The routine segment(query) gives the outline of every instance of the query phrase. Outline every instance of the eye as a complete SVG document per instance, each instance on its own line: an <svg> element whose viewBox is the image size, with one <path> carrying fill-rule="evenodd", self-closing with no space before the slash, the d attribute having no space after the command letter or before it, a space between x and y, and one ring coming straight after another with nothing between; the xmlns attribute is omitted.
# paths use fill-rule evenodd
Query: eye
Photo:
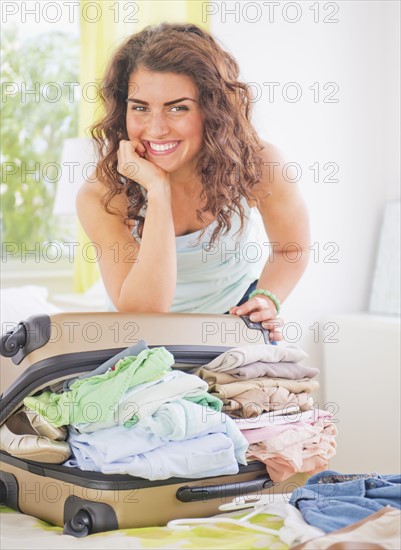
<svg viewBox="0 0 401 550"><path fill-rule="evenodd" d="M146 107L144 106L137 105L133 105L131 108L132 111L139 112L145 112Z"/></svg>
<svg viewBox="0 0 401 550"><path fill-rule="evenodd" d="M187 111L189 110L187 106L183 105L179 105L181 106L173 106L172 109L177 109L176 113L177 112L183 111Z"/></svg>

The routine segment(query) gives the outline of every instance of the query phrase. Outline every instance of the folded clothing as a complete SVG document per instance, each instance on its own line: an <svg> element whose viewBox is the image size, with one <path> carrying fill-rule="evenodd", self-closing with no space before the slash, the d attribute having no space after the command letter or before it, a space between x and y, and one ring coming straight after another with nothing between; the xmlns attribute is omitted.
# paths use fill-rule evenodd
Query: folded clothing
<svg viewBox="0 0 401 550"><path fill-rule="evenodd" d="M208 384L196 376L177 371L172 371L171 367L174 363L174 357L164 348L155 348L151 350L144 350L136 357L127 357L119 360L114 370L89 378L76 380L69 391L59 394L46 391L37 396L24 398L24 403L28 408L38 411L52 426L72 425L81 431L89 432L111 427L117 424L134 424L141 418L153 414L161 404L180 397L221 411L222 402L207 392Z"/></svg>
<svg viewBox="0 0 401 550"><path fill-rule="evenodd" d="M254 344L256 345L243 346L235 348L221 354L213 360L204 366L205 369L220 372L225 372L246 365L260 361L272 363L281 361L292 362L298 362L309 356L306 353L295 345L281 346L274 346L263 344Z"/></svg>
<svg viewBox="0 0 401 550"><path fill-rule="evenodd" d="M98 422L108 422L112 419L116 408L126 392L132 387L151 381L158 380L170 371L175 359L165 348L155 348L151 350L144 350L137 356L127 357L118 361L114 369L102 374L83 379L76 380L72 385L69 391L60 394L47 391L35 396L25 398L24 403L27 407L39 413L52 425L56 427L82 422L87 422L93 414Z"/></svg>
<svg viewBox="0 0 401 550"><path fill-rule="evenodd" d="M299 363L283 361L274 363L257 361L257 362L245 365L225 372L238 379L252 379L262 377L283 378L295 380L306 378L312 379L319 374L319 369L305 366Z"/></svg>
<svg viewBox="0 0 401 550"><path fill-rule="evenodd" d="M295 380L289 379L264 377L250 380L232 381L227 379L232 377L225 373L222 377L220 373L213 373L213 375L217 374L217 380L225 378L225 383L216 380L214 375L210 379L204 372L200 374L202 379L204 379L208 382L209 392L221 399L228 399L242 394L247 391L262 389L268 387L272 387L276 388L280 387L284 388L293 393L299 393L304 392L311 393L319 388L319 383L315 380L306 379Z"/></svg>
<svg viewBox="0 0 401 550"><path fill-rule="evenodd" d="M78 433L73 427L69 428L69 438L75 445L87 448L91 447L88 452L94 462L107 463L128 458L134 455L144 453L164 445L170 441L189 439L213 433L223 433L232 440L237 461L242 464L246 464L245 453L249 444L233 420L223 413L183 399L163 404L152 416L142 418L136 425L131 427L117 426L90 433ZM95 459L96 456L100 456L99 460Z"/></svg>
<svg viewBox="0 0 401 550"><path fill-rule="evenodd" d="M284 481L296 473L315 473L327 468L329 459L333 457L336 451L336 440L337 430L334 424L321 419L309 425L298 426L295 424L277 427L275 431L280 431L276 435L250 445L247 454L248 460L256 459L264 462L271 479L276 482ZM248 436L254 440L254 436Z"/></svg>
<svg viewBox="0 0 401 550"><path fill-rule="evenodd" d="M125 349L112 357L92 371L84 373L77 377L66 380L63 387L63 391L68 391L76 380L86 379L91 377L100 375L105 373L116 365L119 360L129 356L138 356L140 352L149 349L145 341L141 340L134 345Z"/></svg>
<svg viewBox="0 0 401 550"><path fill-rule="evenodd" d="M245 423L241 425L241 432L250 444L264 441L268 442L288 430L293 430L300 432L314 425L319 421L323 421L318 425L323 426L328 423L331 423L332 414L326 410L313 409L313 410L291 415L285 415L282 420L280 417L272 417L270 423L258 428L248 428Z"/></svg>
<svg viewBox="0 0 401 550"><path fill-rule="evenodd" d="M290 406L282 409L278 409L250 418L234 418L235 423L243 432L257 429L271 426L286 425L305 421L309 423L316 420L320 417L331 418L332 414L328 411L314 408L301 412L298 406ZM260 436L258 440L262 440L264 438Z"/></svg>
<svg viewBox="0 0 401 550"><path fill-rule="evenodd" d="M106 462L100 450L92 445L83 444L81 435L71 434L69 442L75 456L64 464L67 466L77 467L83 470L100 471L106 474L127 474L151 480L160 480L172 477L197 479L238 473L239 469L232 440L222 433L213 433L181 441L171 441L143 453L131 455L108 462ZM113 430L126 431L136 430L137 427L127 428L120 426L103 432L109 432ZM150 436L149 447L156 443L157 436ZM129 434L124 434L124 439Z"/></svg>
<svg viewBox="0 0 401 550"><path fill-rule="evenodd" d="M209 407L217 411L222 409L222 401L207 392L207 384L196 376L176 370L168 373L158 380L130 388L121 398L119 402L114 404L113 409L104 420L93 419L86 423L72 423L75 428L82 433L95 431L118 425L132 426L141 419L153 415L164 403L183 398L200 405Z"/></svg>
<svg viewBox="0 0 401 550"><path fill-rule="evenodd" d="M220 411L194 403L185 399L179 399L161 405L153 415L145 417L138 422L137 426L146 431L168 440L180 440L189 439L210 433L225 433L233 442L237 461L242 464L246 464L245 453L248 447L248 442L235 423L229 416Z"/></svg>
<svg viewBox="0 0 401 550"><path fill-rule="evenodd" d="M282 387L264 387L260 389L249 390L243 393L230 399L224 399L223 411L233 417L247 418L258 417L261 413L275 410L279 410L288 407L295 406L303 410L309 410L313 405L313 398L310 397L309 393L303 392L295 394Z"/></svg>

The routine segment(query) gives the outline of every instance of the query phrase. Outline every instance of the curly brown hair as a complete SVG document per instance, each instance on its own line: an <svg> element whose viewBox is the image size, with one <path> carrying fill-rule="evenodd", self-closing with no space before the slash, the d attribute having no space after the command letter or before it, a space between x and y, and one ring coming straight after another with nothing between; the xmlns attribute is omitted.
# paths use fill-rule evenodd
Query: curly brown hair
<svg viewBox="0 0 401 550"><path fill-rule="evenodd" d="M146 195L143 188L134 180L123 178L117 171L117 152L120 140L128 140L125 118L129 76L140 67L155 72L170 72L189 76L197 86L199 103L204 122L203 145L196 167L197 174L202 182L201 198L203 207L197 211L197 218L204 223L203 213L211 212L217 223L210 242L215 241L221 233L231 230L231 217L234 212L239 213L242 229L244 221L244 210L240 200L244 197L253 201L252 187L260 181L262 159L258 154L263 148L251 123L251 95L249 86L239 81L239 66L231 55L222 49L211 35L194 24L177 24L163 23L155 26L149 26L127 39L114 53L107 68L100 90L105 113L102 119L92 126L91 133L97 144L100 159L96 171L97 178L106 184L109 190L103 203L106 210L110 213L110 201L117 194L125 191L129 200L126 223L134 219L137 223L138 235L142 235L144 219L140 212L146 205Z"/></svg>

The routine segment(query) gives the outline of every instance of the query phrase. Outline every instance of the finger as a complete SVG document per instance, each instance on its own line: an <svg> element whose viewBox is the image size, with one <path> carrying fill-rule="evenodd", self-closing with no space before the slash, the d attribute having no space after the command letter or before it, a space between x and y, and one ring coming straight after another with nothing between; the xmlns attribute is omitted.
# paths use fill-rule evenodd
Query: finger
<svg viewBox="0 0 401 550"><path fill-rule="evenodd" d="M270 341L279 341L283 340L283 336L281 332L277 331L270 331L269 333L269 337Z"/></svg>
<svg viewBox="0 0 401 550"><path fill-rule="evenodd" d="M117 155L118 163L119 167L121 170L118 170L121 172L125 163L126 162L127 154L127 141L121 140L119 144L119 147L117 151Z"/></svg>
<svg viewBox="0 0 401 550"><path fill-rule="evenodd" d="M119 165L121 169L118 171L130 179L134 179L138 173L139 169L140 156L136 152L130 141L122 140L120 143L120 160Z"/></svg>
<svg viewBox="0 0 401 550"><path fill-rule="evenodd" d="M119 145L119 149L121 152L128 153L132 146L131 142L128 140L120 140Z"/></svg>
<svg viewBox="0 0 401 550"><path fill-rule="evenodd" d="M135 153L139 154L142 158L146 152L146 148L143 144L139 139L138 139L131 140L131 146Z"/></svg>
<svg viewBox="0 0 401 550"><path fill-rule="evenodd" d="M268 303L265 300L255 297L251 299L250 299L240 306L238 308L236 312L237 315L246 315L252 312L252 311L265 309L269 307Z"/></svg>
<svg viewBox="0 0 401 550"><path fill-rule="evenodd" d="M127 140L121 140L119 144L119 149L123 157L129 159L133 157L137 157L138 153L136 149L138 145L138 140L129 141Z"/></svg>
<svg viewBox="0 0 401 550"><path fill-rule="evenodd" d="M274 308L265 308L265 309L252 312L250 316L250 320L254 322L260 322L273 321L276 317L276 312Z"/></svg>
<svg viewBox="0 0 401 550"><path fill-rule="evenodd" d="M265 320L262 322L262 326L267 329L270 330L274 330L283 326L284 324L284 320L280 318L274 318L276 319L269 320Z"/></svg>

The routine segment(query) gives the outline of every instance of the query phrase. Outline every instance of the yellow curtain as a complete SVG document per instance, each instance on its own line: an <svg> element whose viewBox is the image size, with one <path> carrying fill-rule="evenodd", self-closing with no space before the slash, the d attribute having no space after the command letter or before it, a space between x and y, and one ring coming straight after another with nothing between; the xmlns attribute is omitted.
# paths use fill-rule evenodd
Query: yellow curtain
<svg viewBox="0 0 401 550"><path fill-rule="evenodd" d="M150 24L156 24L164 21L171 22L188 22L196 24L208 30L209 24L206 8L208 3L201 0L141 0L133 2L129 0L80 0L80 79L82 94L79 119L80 136L89 136L88 129L100 115L99 105L97 101L97 87L104 72L107 61L118 44L126 37L140 30ZM90 241L78 223L78 242L80 243L75 265L74 284L75 291L84 292L98 279L99 275L97 264L88 260L96 257L96 250L90 250Z"/></svg>

